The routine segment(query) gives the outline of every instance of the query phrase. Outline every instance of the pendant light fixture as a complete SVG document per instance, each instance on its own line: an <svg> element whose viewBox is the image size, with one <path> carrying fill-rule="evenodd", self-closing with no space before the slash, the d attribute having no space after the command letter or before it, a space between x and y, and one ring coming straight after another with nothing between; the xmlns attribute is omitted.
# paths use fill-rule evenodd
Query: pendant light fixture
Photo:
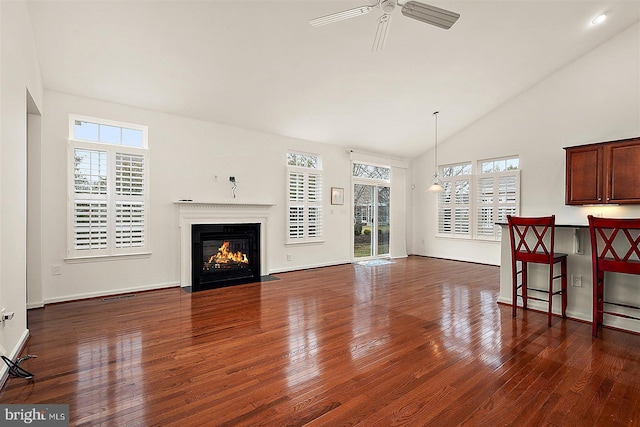
<svg viewBox="0 0 640 427"><path fill-rule="evenodd" d="M431 184L427 191L432 192L443 192L444 188L441 181L438 176L438 168L437 145L437 124L438 110L432 114L435 118L435 133L434 166L434 175L432 181L431 179Z"/></svg>

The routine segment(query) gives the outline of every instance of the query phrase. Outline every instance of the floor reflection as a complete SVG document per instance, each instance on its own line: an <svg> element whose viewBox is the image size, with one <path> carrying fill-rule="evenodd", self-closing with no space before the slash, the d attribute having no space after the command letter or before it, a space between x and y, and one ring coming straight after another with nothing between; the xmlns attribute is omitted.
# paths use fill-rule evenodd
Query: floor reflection
<svg viewBox="0 0 640 427"><path fill-rule="evenodd" d="M482 290L478 293L474 292L472 288L459 284L452 285L448 283L443 283L441 288L442 294L441 333L447 343L447 349L457 353L463 357L468 357L474 354L478 354L478 350L483 350L481 361L491 364L494 358L493 354L502 346L502 334L500 320L500 312L495 309L495 292ZM480 306L480 310L474 309ZM472 312L471 307L475 307Z"/></svg>
<svg viewBox="0 0 640 427"><path fill-rule="evenodd" d="M142 356L143 350L142 334L139 330L124 333L110 334L106 336L96 336L78 344L77 353L77 367L78 371L77 386L78 391L75 396L74 408L81 408L83 413L94 414L98 417L103 417L105 412L113 413L135 407L138 411L138 415L144 414L144 402L145 388L143 378ZM93 417L89 415L78 420L79 423L91 423ZM111 364L116 364L116 369L107 369Z"/></svg>
<svg viewBox="0 0 640 427"><path fill-rule="evenodd" d="M288 320L289 324L288 337L289 354L288 363L285 369L288 386L293 387L320 376L321 372L318 359L319 348L320 344L318 340L317 330L320 326L320 317L316 298L309 298L293 296L288 298Z"/></svg>

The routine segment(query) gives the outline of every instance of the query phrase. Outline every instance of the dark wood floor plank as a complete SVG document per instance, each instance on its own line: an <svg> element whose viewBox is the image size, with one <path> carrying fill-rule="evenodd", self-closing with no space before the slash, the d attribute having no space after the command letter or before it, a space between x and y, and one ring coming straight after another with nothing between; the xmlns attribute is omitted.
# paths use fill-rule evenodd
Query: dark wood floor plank
<svg viewBox="0 0 640 427"><path fill-rule="evenodd" d="M191 293L176 288L137 293L132 297L107 300L95 299L50 305L27 313L31 335L24 352L39 355L23 365L37 376L32 382L11 378L0 395L1 403L69 403L72 425L189 426L279 426L506 425L637 425L640 417L640 336L604 328L598 339L592 339L590 324L558 318L547 329L546 314L519 310L517 319L512 319L510 307L497 304L500 271L497 267L412 256L381 267L346 265L278 274L278 280Z"/></svg>

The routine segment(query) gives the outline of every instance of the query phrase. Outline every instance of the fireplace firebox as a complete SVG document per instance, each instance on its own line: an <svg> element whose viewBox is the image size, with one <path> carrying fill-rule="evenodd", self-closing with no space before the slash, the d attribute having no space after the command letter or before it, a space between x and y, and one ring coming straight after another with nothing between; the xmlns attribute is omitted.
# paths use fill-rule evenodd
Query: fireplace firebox
<svg viewBox="0 0 640 427"><path fill-rule="evenodd" d="M260 224L193 224L192 229L192 291L197 291L253 282L260 280Z"/></svg>

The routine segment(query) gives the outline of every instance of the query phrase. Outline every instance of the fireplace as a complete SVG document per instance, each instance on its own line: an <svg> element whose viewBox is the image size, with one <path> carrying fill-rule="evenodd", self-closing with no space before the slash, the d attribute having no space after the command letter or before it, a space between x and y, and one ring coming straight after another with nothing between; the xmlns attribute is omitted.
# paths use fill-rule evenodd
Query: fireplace
<svg viewBox="0 0 640 427"><path fill-rule="evenodd" d="M191 253L192 259L192 290L196 291L259 281L261 276L260 247L260 223L243 223L241 224L195 224L191 225L192 249Z"/></svg>

